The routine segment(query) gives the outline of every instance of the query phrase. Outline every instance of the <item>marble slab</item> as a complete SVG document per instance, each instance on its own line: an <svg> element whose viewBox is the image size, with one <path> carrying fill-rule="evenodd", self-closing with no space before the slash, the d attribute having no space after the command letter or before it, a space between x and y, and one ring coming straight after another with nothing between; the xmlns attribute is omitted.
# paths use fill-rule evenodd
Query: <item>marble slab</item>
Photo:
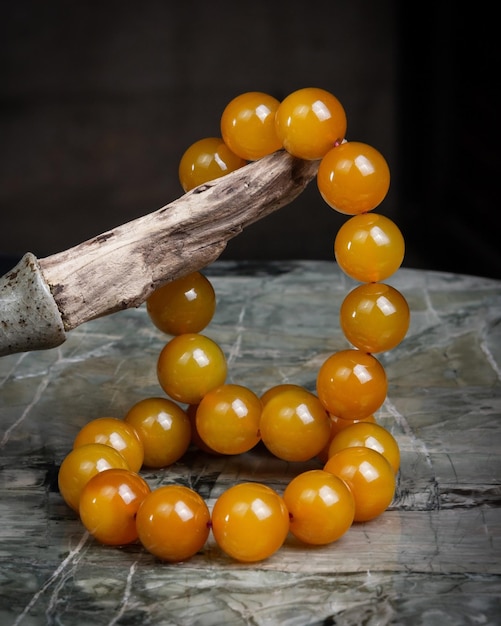
<svg viewBox="0 0 501 626"><path fill-rule="evenodd" d="M48 351L10 355L0 359L0 622L3 626L68 625L227 625L283 626L417 624L425 626L470 625L501 625L501 280L401 269L388 282L404 293L412 310L411 327L405 340L392 351L379 355L389 378L388 398L375 417L398 438L402 459L395 498L387 511L374 521L354 525L336 544L309 549L289 537L282 549L266 561L250 565L236 563L221 553L211 538L201 552L183 564L162 564L136 544L121 549L97 545L62 500L57 489L57 471L78 430L90 419L106 415L122 417L130 406L143 397L162 394L155 374L157 356L168 338L153 327L143 306L88 323L72 331L63 345ZM228 381L247 385L259 394L276 383L293 382L314 390L317 370L328 354L348 346L339 328L338 311L345 294L356 284L341 273L335 262L238 263L218 261L206 270L216 290L218 304L214 319L204 332L221 345L229 363ZM307 468L322 466L317 460L298 464L280 461L260 447L240 457L216 457L191 449L180 461L167 469L142 472L152 487L175 482L196 488L211 506L225 487L244 479L263 481L280 491L294 475Z"/></svg>

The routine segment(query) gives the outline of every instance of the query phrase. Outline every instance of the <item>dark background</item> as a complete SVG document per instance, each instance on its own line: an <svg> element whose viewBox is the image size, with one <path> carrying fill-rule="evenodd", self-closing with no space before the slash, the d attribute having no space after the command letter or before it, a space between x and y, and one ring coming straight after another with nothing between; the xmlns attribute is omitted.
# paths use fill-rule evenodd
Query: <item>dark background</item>
<svg viewBox="0 0 501 626"><path fill-rule="evenodd" d="M85 2L20 0L2 4L0 43L0 254L8 264L28 250L42 258L161 207L183 194L176 171L184 149L201 137L219 135L219 118L227 102L240 93L253 90L265 91L280 99L295 89L311 85L329 90L341 100L348 115L348 139L368 142L384 153L392 172L391 192L377 210L396 221L406 238L405 266L450 271L501 278L501 257L498 232L499 202L497 184L500 167L497 144L499 72L494 14L477 8L461 11L455 2L410 3L394 0L296 1L270 0L197 2L193 1ZM326 206L314 183L291 205L251 226L230 242L222 257L232 259L332 259L334 234L346 218Z"/></svg>

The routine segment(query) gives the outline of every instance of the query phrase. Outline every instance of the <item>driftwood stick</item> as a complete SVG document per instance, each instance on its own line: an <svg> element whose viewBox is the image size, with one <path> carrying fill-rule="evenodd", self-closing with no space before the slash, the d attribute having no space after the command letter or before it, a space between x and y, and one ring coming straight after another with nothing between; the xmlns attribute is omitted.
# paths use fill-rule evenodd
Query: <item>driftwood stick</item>
<svg viewBox="0 0 501 626"><path fill-rule="evenodd" d="M284 151L279 151L225 176L198 187L158 210L99 235L67 250L39 260L28 252L17 267L0 279L0 355L16 352L54 347L64 341L66 332L92 319L142 304L154 290L163 284L206 266L218 258L229 240L239 234L245 227L293 201L316 175L319 161L306 161L295 158ZM36 313L26 314L27 302ZM40 332L41 326L47 326L47 332Z"/></svg>
<svg viewBox="0 0 501 626"><path fill-rule="evenodd" d="M40 267L61 313L65 329L69 330L91 319L127 308L139 306L161 284L204 267L219 257L229 239L241 232L243 228L290 202L300 193L315 174L318 164L295 159L283 151L247 166L211 183L200 186L159 210L118 227L63 252L40 260Z"/></svg>

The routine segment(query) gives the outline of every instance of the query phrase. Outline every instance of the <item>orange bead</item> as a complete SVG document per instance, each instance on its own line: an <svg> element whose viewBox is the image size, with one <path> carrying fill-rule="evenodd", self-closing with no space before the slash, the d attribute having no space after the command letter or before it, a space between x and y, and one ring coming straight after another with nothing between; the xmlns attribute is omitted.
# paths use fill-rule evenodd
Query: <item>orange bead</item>
<svg viewBox="0 0 501 626"><path fill-rule="evenodd" d="M329 446L328 457L345 448L359 446L364 446L375 450L384 456L388 461L392 467L393 471L397 473L400 466L400 451L397 441L389 431L380 425L373 423L360 421L349 426L337 434L332 440Z"/></svg>
<svg viewBox="0 0 501 626"><path fill-rule="evenodd" d="M241 94L230 101L224 110L221 119L221 133L224 141L230 150L242 158L250 161L259 159L282 148L281 141L276 134L275 123L275 114L280 102L272 96L261 92L254 91Z"/></svg>
<svg viewBox="0 0 501 626"><path fill-rule="evenodd" d="M136 473L129 470L119 469L108 469L93 476L87 483L83 489L80 497L79 508L80 519L85 527L96 540L107 545L127 545L137 540L138 536L136 525L136 513L144 498L150 493L150 489L145 480Z"/></svg>
<svg viewBox="0 0 501 626"><path fill-rule="evenodd" d="M284 500L290 515L290 530L294 536L305 543L313 545L326 545L339 539L350 527L354 519L355 509L355 504L353 496L347 485L343 480L329 472L321 470L310 470L297 475L287 486L283 495Z"/></svg>
<svg viewBox="0 0 501 626"><path fill-rule="evenodd" d="M253 448L260 440L259 429L262 407L259 397L252 391L244 386L233 384L224 384L207 392L201 400L196 411L196 429L198 434L208 447L222 454L241 454Z"/></svg>
<svg viewBox="0 0 501 626"><path fill-rule="evenodd" d="M317 377L317 392L319 400L329 413L348 420L362 419L372 414L381 407L386 397L388 384L385 370L374 356L355 349L347 349L333 354L324 361L319 370Z"/></svg>
<svg viewBox="0 0 501 626"><path fill-rule="evenodd" d="M180 485L165 485L154 490L145 497L137 512L136 522L139 539L144 548L159 559L169 562L177 562L189 559L202 549L209 535L210 529L210 513L206 504L200 495L190 488Z"/></svg>
<svg viewBox="0 0 501 626"><path fill-rule="evenodd" d="M260 430L262 442L271 453L281 459L288 461L306 461L317 455L328 442L330 431L330 420L325 409L320 401L315 395L304 389L287 389L269 399L263 407L260 424Z"/></svg>
<svg viewBox="0 0 501 626"><path fill-rule="evenodd" d="M355 509L354 522L360 522L369 521L383 513L391 503L394 496L396 485L395 474L390 464L382 454L368 447L361 446L345 448L331 456L324 466L324 470L332 473L346 482L352 493L355 501Z"/></svg>
<svg viewBox="0 0 501 626"><path fill-rule="evenodd" d="M264 484L249 482L234 485L220 495L214 505L212 515L212 529L214 537L219 547L227 554L239 562L256 562L268 558L278 550L283 544L289 531L289 514L283 499L276 491Z"/></svg>
<svg viewBox="0 0 501 626"><path fill-rule="evenodd" d="M216 307L215 291L209 279L199 272L194 272L168 283L155 290L146 301L147 312L154 325L163 332L172 335L176 335L193 332L198 333L208 325L214 315Z"/></svg>
<svg viewBox="0 0 501 626"><path fill-rule="evenodd" d="M322 159L320 163L317 178L317 182L320 193L327 204L338 212L349 215L354 215L371 211L381 203L387 194L390 184L390 172L388 164L380 152L371 146L360 142L346 142L330 150Z"/></svg>
<svg viewBox="0 0 501 626"><path fill-rule="evenodd" d="M345 298L340 309L340 323L345 336L353 346L369 353L378 353L392 349L400 343L407 333L410 322L410 311L406 300L400 292L391 286L380 283L367 283L359 286L352 290Z"/></svg>
<svg viewBox="0 0 501 626"><path fill-rule="evenodd" d="M320 159L331 149L336 145L341 143L346 134L347 122L345 110L338 99L332 94L325 90L318 88L304 88L296 91L287 96L280 104L277 110L275 120L277 134L285 150L297 157L308 160Z"/></svg>
<svg viewBox="0 0 501 626"><path fill-rule="evenodd" d="M157 397L149 397L141 400L134 404L128 411L124 419L129 424L136 430L143 444L144 454L144 465L151 468L167 467L182 457L190 445L191 439L191 423L185 411L173 401L167 398Z"/></svg>
<svg viewBox="0 0 501 626"><path fill-rule="evenodd" d="M223 352L217 343L206 336L196 333L186 333L175 337L166 344L160 353L157 363L157 373L159 382L166 394L176 401L188 404L198 404L204 395L210 390L224 383L227 375L227 363Z"/></svg>
<svg viewBox="0 0 501 626"><path fill-rule="evenodd" d="M82 427L75 437L73 444L73 448L90 443L99 443L111 446L119 452L125 459L130 469L134 472L139 471L144 461L144 450L142 442L137 432L132 425L128 424L123 420L115 417L103 417L94 419Z"/></svg>
<svg viewBox="0 0 501 626"><path fill-rule="evenodd" d="M358 420L350 420L337 417L329 414L330 422L330 433L328 442L324 447L317 455L318 459L323 463L325 463L329 457L329 448L332 441L337 434L351 425L358 423L365 422L376 423L375 417L372 414L366 417Z"/></svg>
<svg viewBox="0 0 501 626"><path fill-rule="evenodd" d="M109 445L98 443L88 443L71 450L62 461L58 475L58 484L61 495L68 506L78 512L81 492L89 480L98 473L111 468L130 469L124 457L116 450Z"/></svg>
<svg viewBox="0 0 501 626"><path fill-rule="evenodd" d="M246 161L232 152L220 137L210 137L198 140L194 143L185 151L180 160L178 172L180 182L184 191L187 192L204 183L217 179L246 165Z"/></svg>
<svg viewBox="0 0 501 626"><path fill-rule="evenodd" d="M356 280L363 282L375 282L384 280L396 272L402 263L404 257L405 247L404 240L401 232L394 222L388 218L379 214L371 213L366 213L349 218L340 228L335 239L334 248L336 261L345 274Z"/></svg>

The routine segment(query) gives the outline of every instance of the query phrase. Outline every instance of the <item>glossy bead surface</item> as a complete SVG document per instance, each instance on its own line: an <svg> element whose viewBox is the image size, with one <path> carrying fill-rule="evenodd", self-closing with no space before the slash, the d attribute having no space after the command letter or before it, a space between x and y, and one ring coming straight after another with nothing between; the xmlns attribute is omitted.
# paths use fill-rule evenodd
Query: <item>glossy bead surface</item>
<svg viewBox="0 0 501 626"><path fill-rule="evenodd" d="M334 353L323 362L317 374L317 392L319 400L328 412L341 418L350 420L361 419L372 414L381 407L386 397L388 384L384 368L374 356L355 349L348 349Z"/></svg>
<svg viewBox="0 0 501 626"><path fill-rule="evenodd" d="M221 119L221 133L224 141L231 151L244 159L251 161L259 159L280 149L282 145L277 135L275 125L275 114L280 102L271 95L253 90L239 95L228 103L223 112Z"/></svg>
<svg viewBox="0 0 501 626"><path fill-rule="evenodd" d="M348 531L354 520L355 506L353 495L344 481L331 473L320 470L311 470L302 473L295 477L286 487L283 497L291 517L290 522L290 530L293 535L305 543L315 545L323 545L331 543L337 540Z"/></svg>
<svg viewBox="0 0 501 626"><path fill-rule="evenodd" d="M324 466L324 470L332 473L346 482L352 493L355 501L355 509L354 522L363 522L371 520L383 513L391 503L395 492L396 484L395 474L390 464L379 452L367 447L351 447L343 449L331 456Z"/></svg>
<svg viewBox="0 0 501 626"><path fill-rule="evenodd" d="M329 440L321 451L317 455L318 459L323 463L325 463L329 457L329 448L332 441L337 434L351 425L363 422L376 423L375 417L372 414L359 420L351 420L345 419L329 414L330 422L330 431Z"/></svg>
<svg viewBox="0 0 501 626"><path fill-rule="evenodd" d="M94 419L82 427L75 437L73 444L73 448L90 443L99 443L111 446L121 454L125 459L130 469L134 472L139 471L144 461L144 450L142 442L137 432L132 426L121 419L113 417L104 417Z"/></svg>
<svg viewBox="0 0 501 626"><path fill-rule="evenodd" d="M144 454L144 465L151 468L167 467L179 459L187 450L191 441L191 423L185 411L177 404L168 398L156 397L149 397L141 400L134 404L127 412L124 419L129 424L136 430L143 444Z"/></svg>
<svg viewBox="0 0 501 626"><path fill-rule="evenodd" d="M340 325L345 336L353 346L369 353L377 353L393 349L402 341L408 330L410 322L410 310L407 302L403 295L394 287L380 283L369 283L360 285L347 294L341 305L340 312Z"/></svg>
<svg viewBox="0 0 501 626"><path fill-rule="evenodd" d="M280 104L277 110L275 121L277 134L284 148L291 154L299 158L311 160L321 159L327 152L344 139L346 132L347 124L346 113L341 103L334 95L327 91L319 88L303 88L289 94Z"/></svg>
<svg viewBox="0 0 501 626"><path fill-rule="evenodd" d="M137 512L136 522L139 539L144 548L159 559L170 562L177 562L189 559L202 549L209 535L210 529L210 513L204 500L198 493L187 487L180 485L166 485L156 488L144 499Z"/></svg>
<svg viewBox="0 0 501 626"><path fill-rule="evenodd" d="M71 450L62 461L58 474L58 484L61 495L68 506L78 512L80 496L83 488L92 477L98 473L111 468L130 469L122 455L112 447L102 443L88 443Z"/></svg>
<svg viewBox="0 0 501 626"><path fill-rule="evenodd" d="M187 148L180 160L178 171L179 180L184 191L187 192L204 183L217 179L246 165L247 161L238 156L231 151L221 138L217 137L208 137L197 141Z"/></svg>
<svg viewBox="0 0 501 626"><path fill-rule="evenodd" d="M398 444L394 436L385 428L375 423L365 422L360 421L349 426L338 433L332 440L329 446L328 457L345 448L351 447L362 446L368 447L375 450L384 456L390 464L395 474L399 471L400 463L400 452Z"/></svg>
<svg viewBox="0 0 501 626"><path fill-rule="evenodd" d="M187 333L175 337L166 344L160 353L157 363L157 374L159 382L165 393L178 402L189 404L198 404L204 395L210 390L224 383L227 375L227 365L225 356L219 345L209 337L196 333Z"/></svg>
<svg viewBox="0 0 501 626"><path fill-rule="evenodd" d="M201 400L196 411L196 428L199 435L209 448L222 454L241 454L253 448L260 440L259 429L262 407L259 397L251 390L242 385L230 384L224 384L207 392Z"/></svg>
<svg viewBox="0 0 501 626"><path fill-rule="evenodd" d="M336 260L341 269L349 276L361 282L374 282L384 280L396 272L402 263L404 257L405 247L403 235L395 223L383 215L372 213L368 213L350 217L339 229L334 242L334 251Z"/></svg>
<svg viewBox="0 0 501 626"><path fill-rule="evenodd" d="M215 539L221 550L238 561L245 562L256 562L268 558L282 546L289 531L289 514L283 499L276 491L264 484L247 482L234 485L220 495L214 505L212 515L212 529Z"/></svg>
<svg viewBox="0 0 501 626"><path fill-rule="evenodd" d="M327 204L332 208L343 214L354 215L370 211L377 207L387 195L390 184L390 172L388 164L382 154L372 146L361 142L346 142L328 151L320 163L317 178L317 184L321 195Z"/></svg>
<svg viewBox="0 0 501 626"><path fill-rule="evenodd" d="M317 397L304 389L287 389L268 400L263 407L260 425L260 432L262 441L268 450L278 458L288 461L306 461L316 456L325 445L329 438L330 430L330 420L324 407Z"/></svg>
<svg viewBox="0 0 501 626"><path fill-rule="evenodd" d="M92 536L101 543L108 545L126 545L137 540L136 513L142 501L151 491L146 481L134 471L120 469L108 469L93 476L84 487L81 494L79 504L79 512L82 523Z"/></svg>
<svg viewBox="0 0 501 626"><path fill-rule="evenodd" d="M213 317L216 307L216 300L214 288L208 278L199 272L194 272L168 283L155 290L146 301L146 309L151 320L156 327L163 332L172 335L177 335L187 333L198 333L206 327Z"/></svg>

